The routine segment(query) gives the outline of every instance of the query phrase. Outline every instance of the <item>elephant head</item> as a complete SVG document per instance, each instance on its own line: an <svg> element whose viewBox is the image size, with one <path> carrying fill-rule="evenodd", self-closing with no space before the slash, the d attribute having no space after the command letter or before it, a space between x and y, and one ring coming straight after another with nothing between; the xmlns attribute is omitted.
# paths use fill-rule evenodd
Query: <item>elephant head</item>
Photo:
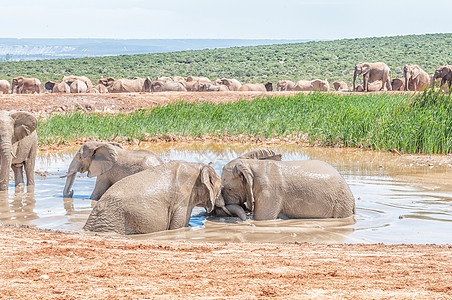
<svg viewBox="0 0 452 300"><path fill-rule="evenodd" d="M329 91L329 84L327 80L324 80L316 79L312 81L312 85L314 89L314 90L323 91Z"/></svg>
<svg viewBox="0 0 452 300"><path fill-rule="evenodd" d="M20 76L18 77L16 77L12 79L11 89L11 93L15 92L14 91L14 89L17 85L17 89L18 89L23 85L24 77Z"/></svg>
<svg viewBox="0 0 452 300"><path fill-rule="evenodd" d="M77 172L82 173L88 172L87 177L96 177L106 172L111 169L118 158L117 148L123 149L118 143L105 143L90 141L83 144L75 155L69 166L67 174L61 177L66 177L66 183L63 192L63 196L66 198L71 198L73 194L72 186L74 182Z"/></svg>
<svg viewBox="0 0 452 300"><path fill-rule="evenodd" d="M199 179L200 181L199 187L202 187L198 193L197 198L203 200L201 199L206 199L204 203L200 204L206 208L207 213L210 213L215 207L219 207L229 214L231 213L225 208L224 198L221 195L221 180L215 171L211 166L206 165L201 168Z"/></svg>
<svg viewBox="0 0 452 300"><path fill-rule="evenodd" d="M266 92L267 91L273 91L273 82L269 82L265 83Z"/></svg>
<svg viewBox="0 0 452 300"><path fill-rule="evenodd" d="M50 81L46 82L44 86L46 90L48 90L52 92L54 87L56 84L57 83L53 81Z"/></svg>
<svg viewBox="0 0 452 300"><path fill-rule="evenodd" d="M151 84L151 92L161 92L163 91L163 87L165 83L161 81L153 81Z"/></svg>
<svg viewBox="0 0 452 300"><path fill-rule="evenodd" d="M247 166L244 160L274 160L281 161L281 155L274 152L274 151L266 149L260 149L249 152L230 162L224 166L222 176L222 196L225 202L225 210L228 214L238 216L241 220L246 220L246 214L242 206L245 202L248 210L253 210L254 197L252 188L254 175Z"/></svg>
<svg viewBox="0 0 452 300"><path fill-rule="evenodd" d="M9 176L12 159L14 155L13 150L13 144L19 141L29 135L36 130L37 124L37 119L31 114L27 112L6 112L2 111L0 114L0 159L1 163L0 174L0 191L7 190L9 180Z"/></svg>
<svg viewBox="0 0 452 300"><path fill-rule="evenodd" d="M442 85L447 80L451 80L452 78L452 67L448 65L444 66L443 66L437 69L434 74L432 80L433 84L434 84L436 80L440 78L442 79L441 84ZM451 79L448 79L449 78Z"/></svg>
<svg viewBox="0 0 452 300"><path fill-rule="evenodd" d="M353 91L355 91L356 85L355 87L356 77L359 75L365 75L370 72L371 68L369 64L363 63L358 63L355 67L353 79Z"/></svg>
<svg viewBox="0 0 452 300"><path fill-rule="evenodd" d="M103 86L108 87L112 85L115 80L116 79L112 77L108 77L106 78L100 78L98 82L100 84L105 85Z"/></svg>
<svg viewBox="0 0 452 300"><path fill-rule="evenodd" d="M148 77L147 77L144 82L143 87L143 91L146 92L151 92L152 88L152 82L150 78Z"/></svg>
<svg viewBox="0 0 452 300"><path fill-rule="evenodd" d="M405 90L408 91L409 89L409 81L412 80L416 79L421 73L421 71L419 67L418 66L409 64L408 66L407 63L404 67L404 72L405 86Z"/></svg>

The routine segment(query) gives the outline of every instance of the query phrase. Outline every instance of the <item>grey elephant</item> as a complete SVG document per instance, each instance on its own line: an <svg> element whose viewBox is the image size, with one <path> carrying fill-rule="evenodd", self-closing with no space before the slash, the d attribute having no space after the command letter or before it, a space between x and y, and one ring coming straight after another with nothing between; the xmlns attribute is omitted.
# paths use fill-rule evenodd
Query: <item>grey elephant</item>
<svg viewBox="0 0 452 300"><path fill-rule="evenodd" d="M333 87L335 91L348 91L349 88L348 87L347 83L342 81L334 81L332 84Z"/></svg>
<svg viewBox="0 0 452 300"><path fill-rule="evenodd" d="M238 80L234 79L223 78L221 79L220 79L219 83L227 86L230 91L238 91L242 85Z"/></svg>
<svg viewBox="0 0 452 300"><path fill-rule="evenodd" d="M329 84L327 80L324 80L316 79L311 81L305 80L301 80L296 83L294 87L294 91L329 91Z"/></svg>
<svg viewBox="0 0 452 300"><path fill-rule="evenodd" d="M93 209L84 227L85 230L100 232L115 232L119 234L127 234L148 233L166 230L177 229L188 225L193 207L202 206L210 213L214 207L225 207L221 197L221 180L212 167L201 163L192 163L181 161L173 161L141 172L130 176L113 185L101 198Z"/></svg>
<svg viewBox="0 0 452 300"><path fill-rule="evenodd" d="M430 84L430 78L428 74L417 65L407 64L404 67L405 90L408 91L422 91L427 88Z"/></svg>
<svg viewBox="0 0 452 300"><path fill-rule="evenodd" d="M66 82L70 87L75 80L79 80L85 83L88 89L93 87L93 85L91 81L88 77L84 76L76 76L72 75L68 76L63 75L62 80L62 82Z"/></svg>
<svg viewBox="0 0 452 300"><path fill-rule="evenodd" d="M393 91L404 91L405 89L405 79L403 78L393 78L391 81L391 86Z"/></svg>
<svg viewBox="0 0 452 300"><path fill-rule="evenodd" d="M441 80L440 87L441 87L446 83L448 82L449 84L448 86L449 90L448 88L449 92L452 84L452 66L448 65L445 66L443 66L437 69L433 75L432 80L432 85L434 85L437 79L441 78Z"/></svg>
<svg viewBox="0 0 452 300"><path fill-rule="evenodd" d="M171 82L153 81L151 84L151 92L156 92L173 91L177 91L186 92L187 90L184 83L182 82Z"/></svg>
<svg viewBox="0 0 452 300"><path fill-rule="evenodd" d="M11 93L14 93L14 89L16 89L16 93L20 94L35 93L40 93L40 87L41 83L39 79L31 77L32 78L27 78L20 76L12 79L11 89Z"/></svg>
<svg viewBox="0 0 452 300"><path fill-rule="evenodd" d="M57 83L53 81L47 81L44 86L46 90L48 90L53 93L70 93L70 87L67 83L63 81L59 83Z"/></svg>
<svg viewBox="0 0 452 300"><path fill-rule="evenodd" d="M355 67L353 79L353 91L357 90L355 84L357 76L362 75L363 77L363 85L364 91L369 92L368 83L379 80L383 83L382 84L380 90L383 90L385 85L388 91L392 90L391 84L390 71L389 67L385 63L381 62L374 63L358 63Z"/></svg>
<svg viewBox="0 0 452 300"><path fill-rule="evenodd" d="M246 83L248 84L243 84L239 89L239 91L257 91L266 92L267 90L264 84L258 83Z"/></svg>
<svg viewBox="0 0 452 300"><path fill-rule="evenodd" d="M86 83L81 80L77 79L75 79L70 85L70 93L87 93L88 89ZM92 87L91 88L92 90Z"/></svg>
<svg viewBox="0 0 452 300"><path fill-rule="evenodd" d="M151 82L149 78L145 79L141 78L134 78L132 79L117 79L112 81L110 80L109 84L107 87L109 92L112 93L123 93L144 92L149 92L150 90L150 84Z"/></svg>
<svg viewBox="0 0 452 300"><path fill-rule="evenodd" d="M24 183L23 170L24 168L27 178L27 186L34 186L34 169L37 150L37 137L36 128L38 123L36 118L31 114L27 112L14 112L0 111L0 158L1 162L0 175L0 191L6 191L8 187L10 168L14 170L15 186Z"/></svg>
<svg viewBox="0 0 452 300"><path fill-rule="evenodd" d="M8 94L10 91L10 83L6 80L0 80L0 92L2 92L4 94Z"/></svg>
<svg viewBox="0 0 452 300"><path fill-rule="evenodd" d="M270 150L264 149L250 152L230 162L224 166L222 176L222 193L227 211L243 220L246 216L242 206L245 202L249 210L254 211L254 220L271 220L279 217L296 218L343 218L352 216L355 212L355 202L351 190L345 181L333 167L325 162L316 160L292 161L281 161L281 156Z"/></svg>
<svg viewBox="0 0 452 300"><path fill-rule="evenodd" d="M287 80L279 80L277 84L277 91L293 91L295 86L295 83L293 81Z"/></svg>
<svg viewBox="0 0 452 300"><path fill-rule="evenodd" d="M66 177L66 183L63 192L64 198L71 198L73 194L72 186L75 180L76 174L88 172L88 177L97 177L95 187L89 199L98 200L103 195L108 188L118 181L126 177L152 167L162 164L162 160L153 152L149 150L126 150L116 143L90 141L83 144L75 155L69 166L67 174L62 177Z"/></svg>

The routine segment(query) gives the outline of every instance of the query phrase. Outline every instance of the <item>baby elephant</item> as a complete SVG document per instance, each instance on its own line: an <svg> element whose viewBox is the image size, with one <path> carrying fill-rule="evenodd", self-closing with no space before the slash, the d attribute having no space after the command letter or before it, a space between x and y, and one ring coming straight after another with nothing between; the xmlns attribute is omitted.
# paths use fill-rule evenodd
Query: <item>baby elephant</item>
<svg viewBox="0 0 452 300"><path fill-rule="evenodd" d="M355 212L355 200L349 187L338 171L326 162L315 160L291 161L281 161L281 156L270 150L265 149L250 152L226 164L222 174L222 193L226 207L225 212L229 211L232 214L242 219L247 218L242 206L245 202L248 209L254 212L254 220L270 220L283 216L289 218L343 218L352 216Z"/></svg>
<svg viewBox="0 0 452 300"><path fill-rule="evenodd" d="M126 150L116 143L90 141L83 144L75 155L68 169L67 175L62 177L67 177L63 193L64 198L71 198L73 194L72 186L74 182L77 172L83 173L88 172L88 177L97 177L96 184L90 199L97 200L103 195L108 188L118 181L126 177L152 167L162 164L163 162L155 153L149 150Z"/></svg>
<svg viewBox="0 0 452 300"><path fill-rule="evenodd" d="M85 230L100 232L114 232L120 234L140 234L166 230L177 229L188 225L192 210L194 206L202 206L210 213L215 206L224 208L224 203L221 197L221 180L212 167L199 163L192 163L181 161L173 161L141 172L130 176L113 185L101 198L93 209L84 227Z"/></svg>

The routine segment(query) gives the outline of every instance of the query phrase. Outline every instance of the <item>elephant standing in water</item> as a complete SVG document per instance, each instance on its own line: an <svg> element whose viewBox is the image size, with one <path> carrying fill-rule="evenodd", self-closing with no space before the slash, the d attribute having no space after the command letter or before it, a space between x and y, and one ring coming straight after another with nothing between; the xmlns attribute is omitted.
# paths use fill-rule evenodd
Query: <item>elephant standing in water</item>
<svg viewBox="0 0 452 300"><path fill-rule="evenodd" d="M226 207L226 211L244 220L246 215L242 206L245 202L249 210L254 211L254 220L269 220L278 218L278 216L290 218L343 218L352 216L355 212L355 201L349 186L336 170L330 165L322 161L315 160L293 161L281 161L281 156L270 150L265 149L250 152L230 162L224 166L222 176L222 194Z"/></svg>
<svg viewBox="0 0 452 300"><path fill-rule="evenodd" d="M358 63L355 67L353 79L353 92L356 88L355 82L358 75L363 75L363 85L364 91L369 92L368 83L371 82L381 80L382 84L380 90L380 91L384 89L385 84L388 91L392 90L391 84L390 71L389 67L385 63L381 62L375 63Z"/></svg>
<svg viewBox="0 0 452 300"><path fill-rule="evenodd" d="M68 169L67 175L62 177L66 177L66 183L63 192L64 198L71 198L73 194L72 186L74 182L77 172L83 173L88 172L88 177L97 177L96 184L90 199L97 200L103 195L108 188L118 181L126 177L152 167L162 164L162 160L153 152L149 150L126 150L116 143L111 143L90 141L83 144L75 155Z"/></svg>
<svg viewBox="0 0 452 300"><path fill-rule="evenodd" d="M427 88L430 84L430 78L428 74L417 65L413 65L409 64L404 66L404 70L405 88L406 91L422 91Z"/></svg>
<svg viewBox="0 0 452 300"><path fill-rule="evenodd" d="M221 180L212 167L201 163L192 163L181 161L173 161L168 163L152 168L130 176L113 185L101 198L92 211L84 227L85 230L101 232L114 232L121 234L149 233L159 231L177 229L188 225L192 210L196 206L202 206L210 213L214 207L225 207L221 194Z"/></svg>
<svg viewBox="0 0 452 300"><path fill-rule="evenodd" d="M0 111L0 158L1 162L0 173L0 191L6 191L8 187L10 168L14 170L15 183L16 187L20 184L24 183L23 172L24 168L27 179L27 186L34 186L34 169L37 150L37 137L36 128L38 123L36 118L31 114L27 112L12 112Z"/></svg>

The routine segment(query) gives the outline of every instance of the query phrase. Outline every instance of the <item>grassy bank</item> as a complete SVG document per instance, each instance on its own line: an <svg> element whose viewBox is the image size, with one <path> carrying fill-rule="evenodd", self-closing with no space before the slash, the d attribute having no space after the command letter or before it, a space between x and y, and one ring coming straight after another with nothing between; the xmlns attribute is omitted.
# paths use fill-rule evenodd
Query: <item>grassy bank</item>
<svg viewBox="0 0 452 300"><path fill-rule="evenodd" d="M208 134L216 136L245 134L257 137L283 137L294 134L300 137L307 132L309 141L329 145L339 145L382 150L396 148L405 153L443 154L452 153L452 106L449 95L434 93L427 93L415 95L398 94L344 95L313 93L308 95L299 94L293 97L275 97L217 105L208 103L179 103L147 110L142 110L129 114L105 115L93 113L76 113L64 115L56 115L40 121L38 132L41 145L73 140L82 137L102 139L127 138L141 139L145 136L164 135L169 133L183 136L196 137Z"/></svg>

